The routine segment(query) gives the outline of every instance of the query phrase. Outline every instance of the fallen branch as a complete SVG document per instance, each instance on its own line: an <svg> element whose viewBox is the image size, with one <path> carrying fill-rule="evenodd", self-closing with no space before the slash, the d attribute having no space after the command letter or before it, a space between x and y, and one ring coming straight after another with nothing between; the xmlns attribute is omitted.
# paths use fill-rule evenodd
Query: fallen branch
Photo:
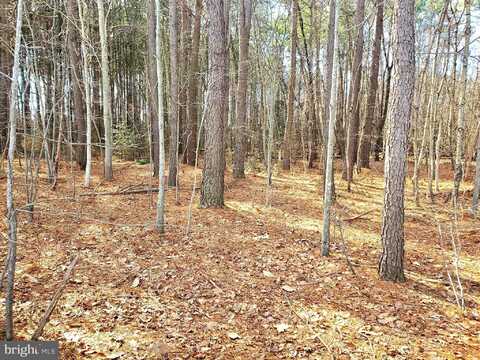
<svg viewBox="0 0 480 360"><path fill-rule="evenodd" d="M81 197L98 196L113 196L122 195L137 194L141 194L157 192L159 191L158 187L154 188L143 189L131 190L125 190L106 192L93 192L80 194Z"/></svg>
<svg viewBox="0 0 480 360"><path fill-rule="evenodd" d="M341 244L341 249L344 256L346 260L348 266L354 276L358 276L357 275L354 268L352 263L347 253L346 245L343 233L343 229L342 222L335 214L335 224L339 229Z"/></svg>
<svg viewBox="0 0 480 360"><path fill-rule="evenodd" d="M93 192L80 194L81 197L85 197L104 196L116 196L125 195L140 194L144 194L155 193L159 191L158 187L154 188L143 189L118 191L104 192ZM169 190L169 188L165 188L165 192ZM196 188L197 190L201 188Z"/></svg>
<svg viewBox="0 0 480 360"><path fill-rule="evenodd" d="M362 217L371 213L376 210L374 209L372 209L368 211L356 216L349 218L345 219L341 219L341 221L346 222L351 222L357 219L362 218Z"/></svg>
<svg viewBox="0 0 480 360"><path fill-rule="evenodd" d="M77 255L70 264L60 285L53 297L37 328L31 338L32 341L36 341L42 334L44 328L48 322L50 317L58 302L73 272L75 266L79 259L79 255Z"/></svg>

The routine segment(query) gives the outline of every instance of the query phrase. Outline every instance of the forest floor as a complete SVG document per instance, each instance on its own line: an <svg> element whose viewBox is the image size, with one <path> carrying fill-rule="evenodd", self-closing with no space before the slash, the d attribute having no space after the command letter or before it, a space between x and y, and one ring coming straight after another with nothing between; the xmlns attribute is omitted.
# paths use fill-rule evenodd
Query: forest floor
<svg viewBox="0 0 480 360"><path fill-rule="evenodd" d="M156 181L150 177L149 165L117 161L114 165L114 182L102 182L100 164L96 165L92 189L84 189L81 171L71 174L69 164L63 164L57 190L51 190L45 177L41 177L33 224L22 211L19 217L15 317L16 336L21 339L29 339L58 286L72 257L79 253L80 258L75 273L45 329L43 339L60 340L62 359L159 359L163 358L250 359L308 358L317 359L480 359L480 222L473 219L467 209L459 211L457 232L461 244L459 274L465 296L466 309L463 314L456 304L446 269L452 269L452 248L448 229L452 223L451 205L445 202L451 182L440 182L441 193L432 205L423 195L419 208L413 202L410 180L407 180L406 227L406 283L396 284L380 281L377 274L383 189L382 164L376 162L371 170L363 170L356 178L351 193L346 193L346 184L337 173L335 217L340 225L334 227L331 256L327 258L320 255L322 206L318 170L295 169L291 174L275 173L271 207L265 206L265 174L249 172L246 180L233 180L229 171L226 175L225 209L199 209L196 201L193 206L191 235L185 234L194 170L189 167L181 167L178 204L174 188L168 190L166 212L167 232L161 237L154 229L156 194L109 196L79 196L83 193L124 190L130 186L144 187L155 186ZM25 204L24 176L17 168L17 207ZM471 200L471 192L462 192L466 205ZM441 179L452 179L446 165ZM438 223L444 225L444 240L439 236ZM5 181L1 181L0 196L5 198ZM0 247L1 259L5 258L5 240ZM197 170L197 187L201 181L201 170ZM3 221L0 232L6 237L6 227ZM349 268L347 257L354 268L356 275Z"/></svg>

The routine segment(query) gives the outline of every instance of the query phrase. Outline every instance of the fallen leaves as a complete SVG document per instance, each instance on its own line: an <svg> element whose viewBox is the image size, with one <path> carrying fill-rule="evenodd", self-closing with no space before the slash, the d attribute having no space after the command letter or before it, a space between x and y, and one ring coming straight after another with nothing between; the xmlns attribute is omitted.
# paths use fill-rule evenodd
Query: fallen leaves
<svg viewBox="0 0 480 360"><path fill-rule="evenodd" d="M283 290L290 293L293 292L297 291L295 290L297 289L288 285L283 285L282 287L282 291Z"/></svg>
<svg viewBox="0 0 480 360"><path fill-rule="evenodd" d="M291 327L287 324L283 323L278 323L280 324L276 324L275 327L278 333L282 333L289 329Z"/></svg>
<svg viewBox="0 0 480 360"><path fill-rule="evenodd" d="M349 253L362 275L357 279L351 277L340 250L332 243L332 256L327 259L321 256L318 227L321 222L321 200L317 197L318 173L282 174L277 177L273 207L267 208L257 202L263 198L265 179L261 176L231 185L228 193L230 208L210 210L193 208L192 234L187 238L183 235L190 191L181 191L176 205L174 192L167 192L166 218L169 224L167 233L162 237L146 226L129 226L141 222L152 225L155 214L154 198L142 195L121 198L65 200L72 187L62 178L54 197L47 189L41 189L39 202L63 211L56 216L38 213L38 223L22 226L19 231L20 257L16 311L20 337L27 337L38 309L48 301L53 289L48 277L61 275L62 260L72 248L80 248L85 261L76 274L77 283L62 300L46 331L46 338L61 340L62 345L72 348L73 358L100 359L220 358L322 358L328 355L337 358L378 358L398 356L405 358L460 358L477 351L480 326L478 311L473 309L465 319L456 313L446 294L443 280L436 268L439 250L423 235L436 230L422 223L422 230L407 222L407 230L419 235L408 240L409 258L416 262L415 277L405 284L393 286L379 281L376 272L377 241L380 225L375 218L359 221L345 230ZM375 171L357 183L358 191L347 195L341 180L338 189L341 203L358 213L379 208L383 183ZM97 184L99 191L110 191L115 186L152 181L146 168L133 167L119 173L114 183ZM190 188L193 169L185 168L181 185ZM478 299L478 286L468 284L468 299ZM479 262L473 256L468 259L473 270ZM478 275L470 273L465 278L473 281ZM422 256L428 250L428 262Z"/></svg>
<svg viewBox="0 0 480 360"><path fill-rule="evenodd" d="M271 271L264 270L262 273L265 277L269 278L273 278L274 277L273 273L269 272Z"/></svg>
<svg viewBox="0 0 480 360"><path fill-rule="evenodd" d="M141 278L137 277L133 280L131 287L133 288L137 288L140 284L140 279Z"/></svg>
<svg viewBox="0 0 480 360"><path fill-rule="evenodd" d="M228 332L227 335L229 339L234 340L240 339L240 335L235 332Z"/></svg>

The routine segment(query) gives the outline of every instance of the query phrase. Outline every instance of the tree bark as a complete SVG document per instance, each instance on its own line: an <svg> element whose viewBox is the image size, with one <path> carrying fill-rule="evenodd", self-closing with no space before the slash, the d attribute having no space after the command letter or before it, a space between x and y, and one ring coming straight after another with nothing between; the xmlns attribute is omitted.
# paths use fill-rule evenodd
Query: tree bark
<svg viewBox="0 0 480 360"><path fill-rule="evenodd" d="M394 52L394 87L397 95L394 99L388 130L386 148L384 186L385 190L384 195L381 236L382 250L378 269L380 277L385 280L399 282L405 281L404 268L404 194L406 171L406 159L408 147L408 136L412 110L412 106L415 83L415 0L397 0L395 7L396 22L395 27Z"/></svg>
<svg viewBox="0 0 480 360"><path fill-rule="evenodd" d="M235 136L235 146L233 166L233 174L234 178L245 178L244 170L245 156L246 128L246 117L247 95L249 64L249 45L252 11L252 4L251 0L240 0L238 25L239 31L239 52L238 79L236 101L236 120L234 136Z"/></svg>
<svg viewBox="0 0 480 360"><path fill-rule="evenodd" d="M224 9L224 0L207 0L206 3L207 14L209 22L208 31L208 58L209 62L208 67L209 72L207 100L207 106L208 112L205 119L205 161L202 180L200 204L202 208L219 207L223 207L224 203L224 172L225 166L224 143L224 121L226 101L226 66L227 48Z"/></svg>

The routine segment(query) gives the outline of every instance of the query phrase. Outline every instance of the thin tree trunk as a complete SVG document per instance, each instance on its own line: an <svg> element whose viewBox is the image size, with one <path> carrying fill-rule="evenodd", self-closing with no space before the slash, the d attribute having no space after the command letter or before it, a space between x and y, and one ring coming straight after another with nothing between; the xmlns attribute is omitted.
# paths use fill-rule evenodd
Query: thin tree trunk
<svg viewBox="0 0 480 360"><path fill-rule="evenodd" d="M377 10L374 41L372 53L372 58L369 83L369 92L367 100L367 104L366 115L362 133L362 137L359 150L358 158L358 166L361 168L370 168L370 153L372 142L372 128L375 121L376 105L378 86L378 78L380 57L382 34L383 36L383 20L384 0L377 0L376 3Z"/></svg>
<svg viewBox="0 0 480 360"><path fill-rule="evenodd" d="M454 184L452 196L452 200L455 207L457 204L459 190L463 175L464 140L465 134L465 110L467 99L467 91L468 67L470 52L471 22L471 0L465 0L464 2L466 21L464 36L465 40L465 44L463 54L463 63L461 83L461 97L459 106L459 110L457 122L457 132L455 160Z"/></svg>
<svg viewBox="0 0 480 360"><path fill-rule="evenodd" d="M382 106L381 113L378 119L378 123L376 125L376 139L374 147L374 155L375 161L380 161L380 154L383 150L384 146L383 145L384 143L383 138L384 126L386 121L390 97L391 87L391 78L393 65L387 65L386 73L387 71L387 76L385 84L385 92L384 101Z"/></svg>
<svg viewBox="0 0 480 360"><path fill-rule="evenodd" d="M339 15L338 0L330 0L335 3L330 7L330 12L334 11L334 20L331 24L332 28L329 29L334 35L332 47L332 67L331 78L326 81L331 86L329 94L328 138L326 158L326 170L324 195L323 214L322 249L322 256L329 256L330 240L330 223L333 188L333 163L335 136L334 132L337 115L337 103L338 83L337 76L338 70L339 34L338 27Z"/></svg>
<svg viewBox="0 0 480 360"><path fill-rule="evenodd" d="M14 59L10 95L9 118L9 141L8 152L7 175L7 186L6 191L7 213L8 232L7 257L7 281L5 305L5 337L8 342L14 339L13 315L14 291L16 260L17 236L17 224L16 211L14 203L14 161L16 142L17 118L16 112L17 108L18 83L20 63L20 51L22 32L23 8L23 0L17 0L17 7L16 32L15 38Z"/></svg>
<svg viewBox="0 0 480 360"><path fill-rule="evenodd" d="M150 150L152 155L153 169L153 176L158 176L159 172L159 131L158 127L159 123L158 117L158 98L157 89L158 83L157 76L155 55L156 51L156 13L155 0L149 0L147 13L148 29L147 53L148 57L147 62L148 70L147 74L148 78L148 105L150 118L151 138L151 146Z"/></svg>
<svg viewBox="0 0 480 360"><path fill-rule="evenodd" d="M84 97L82 93L82 89L81 56L80 52L81 46L80 40L78 37L78 32L74 22L79 18L79 10L77 6L77 0L68 0L66 4L66 11L68 19L68 52L70 63L70 68L71 78L73 85L73 101L75 121L77 133L75 139L78 144L75 150L76 160L82 170L85 170L86 164L86 150L85 146L86 140L86 122L84 109L85 105Z"/></svg>
<svg viewBox="0 0 480 360"><path fill-rule="evenodd" d="M159 188L157 204L156 227L160 233L164 233L164 229L165 187L164 177L165 167L164 129L163 106L164 103L163 98L163 80L161 54L162 44L160 32L160 21L161 13L160 0L155 0L155 17L156 21L155 34L155 53L156 73L157 85L156 89L157 97L157 109L158 111L157 116L158 122L159 162L158 166Z"/></svg>
<svg viewBox="0 0 480 360"><path fill-rule="evenodd" d="M365 0L357 0L357 5L355 15L355 27L357 34L355 44L355 51L352 69L351 88L349 99L349 110L347 134L346 165L347 163L347 186L349 192L351 189L351 183L353 179L353 168L357 161L358 141L359 136L360 114L360 97L362 73L362 65L364 41L364 29Z"/></svg>
<svg viewBox="0 0 480 360"><path fill-rule="evenodd" d="M203 0L196 0L195 7L195 13L192 38L192 48L190 60L190 65L188 86L187 99L188 106L187 111L188 122L186 127L187 129L187 141L185 145L185 162L190 165L195 166L197 135L198 111L199 104L198 97L199 62L199 55L200 39L201 23L203 4Z"/></svg>
<svg viewBox="0 0 480 360"><path fill-rule="evenodd" d="M293 125L295 109L294 106L295 95L296 73L297 40L297 21L298 9L297 0L291 0L291 7L292 11L291 20L291 27L290 70L288 87L287 116L284 135L284 139L282 149L282 159L283 157L282 166L283 170L290 170L292 154L293 129Z"/></svg>
<svg viewBox="0 0 480 360"><path fill-rule="evenodd" d="M179 93L178 84L178 13L177 0L169 0L169 28L170 50L170 114L169 118L170 128L169 155L169 165L168 186L172 187L176 186L177 178L178 154L178 122L179 118L178 103L178 96Z"/></svg>
<svg viewBox="0 0 480 360"><path fill-rule="evenodd" d="M86 33L84 15L84 9L81 0L76 0L77 2L78 11L81 28L81 50L83 62L82 63L82 71L85 93L86 115L87 124L86 125L86 155L85 174L84 183L85 187L89 187L91 180L92 156L92 102L90 80L90 73L89 56L86 45Z"/></svg>
<svg viewBox="0 0 480 360"><path fill-rule="evenodd" d="M111 92L109 67L107 39L106 26L106 21L104 11L104 0L98 0L97 2L99 17L99 27L101 47L101 63L102 85L103 115L104 122L105 142L104 176L106 180L113 180L113 175L112 159L113 151L113 142L112 119L112 111Z"/></svg>
<svg viewBox="0 0 480 360"><path fill-rule="evenodd" d="M480 191L480 130L477 134L476 151L476 163L475 172L474 187L472 201L472 212L475 216L477 215L479 199Z"/></svg>
<svg viewBox="0 0 480 360"><path fill-rule="evenodd" d="M240 0L239 18L238 22L239 34L239 52L238 79L236 99L236 120L234 136L235 136L235 146L233 166L233 176L236 178L245 178L245 160L246 125L247 90L248 86L249 64L249 45L252 11L252 4L251 0Z"/></svg>

